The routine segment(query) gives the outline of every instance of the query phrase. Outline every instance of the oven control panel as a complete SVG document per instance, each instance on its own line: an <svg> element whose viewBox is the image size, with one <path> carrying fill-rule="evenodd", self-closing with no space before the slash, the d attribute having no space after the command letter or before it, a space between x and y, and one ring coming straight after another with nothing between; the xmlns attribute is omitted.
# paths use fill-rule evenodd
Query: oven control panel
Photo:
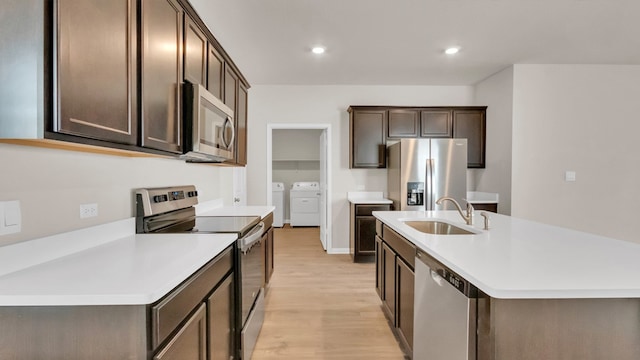
<svg viewBox="0 0 640 360"><path fill-rule="evenodd" d="M136 190L136 198L138 213L142 210L145 214L137 214L137 216L148 216L168 212L193 206L198 203L197 197L198 193L193 185L184 186L140 189Z"/></svg>

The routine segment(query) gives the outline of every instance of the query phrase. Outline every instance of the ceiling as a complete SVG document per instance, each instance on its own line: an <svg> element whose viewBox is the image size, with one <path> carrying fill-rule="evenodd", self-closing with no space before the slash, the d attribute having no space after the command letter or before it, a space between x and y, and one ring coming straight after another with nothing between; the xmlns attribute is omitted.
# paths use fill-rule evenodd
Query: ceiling
<svg viewBox="0 0 640 360"><path fill-rule="evenodd" d="M251 84L324 85L471 85L513 64L640 64L640 0L189 0ZM310 48L318 44L325 46L327 50L320 57L311 53ZM444 49L453 45L462 47L456 56L445 56Z"/></svg>

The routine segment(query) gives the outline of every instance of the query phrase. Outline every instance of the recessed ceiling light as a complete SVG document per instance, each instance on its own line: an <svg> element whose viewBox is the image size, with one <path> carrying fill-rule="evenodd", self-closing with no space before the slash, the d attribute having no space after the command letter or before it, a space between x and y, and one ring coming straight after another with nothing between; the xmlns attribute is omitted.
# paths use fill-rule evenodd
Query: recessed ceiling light
<svg viewBox="0 0 640 360"><path fill-rule="evenodd" d="M445 51L446 54L451 55L458 53L460 49L459 47L449 47L451 48L447 48Z"/></svg>
<svg viewBox="0 0 640 360"><path fill-rule="evenodd" d="M320 46L317 46L312 48L312 52L315 54L322 54L324 53L326 49L324 47Z"/></svg>

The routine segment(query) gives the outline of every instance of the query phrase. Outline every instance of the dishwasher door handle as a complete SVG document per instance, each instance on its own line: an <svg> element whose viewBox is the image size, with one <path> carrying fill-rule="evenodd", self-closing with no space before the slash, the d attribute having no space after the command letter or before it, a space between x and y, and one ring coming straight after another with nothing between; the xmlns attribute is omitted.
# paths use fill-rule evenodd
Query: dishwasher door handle
<svg viewBox="0 0 640 360"><path fill-rule="evenodd" d="M432 280L437 284L442 287L446 282L446 280L435 271L430 269L430 275Z"/></svg>

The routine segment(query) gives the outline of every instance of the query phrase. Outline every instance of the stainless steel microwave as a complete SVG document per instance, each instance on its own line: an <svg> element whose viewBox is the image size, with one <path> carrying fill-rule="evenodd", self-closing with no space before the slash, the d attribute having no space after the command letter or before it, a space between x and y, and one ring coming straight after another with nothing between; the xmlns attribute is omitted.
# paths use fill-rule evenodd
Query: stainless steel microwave
<svg viewBox="0 0 640 360"><path fill-rule="evenodd" d="M226 105L207 90L203 85L186 82L183 89L184 99L183 103L184 145L184 153L180 158L193 162L220 162L234 158L233 148L235 135L233 110Z"/></svg>

